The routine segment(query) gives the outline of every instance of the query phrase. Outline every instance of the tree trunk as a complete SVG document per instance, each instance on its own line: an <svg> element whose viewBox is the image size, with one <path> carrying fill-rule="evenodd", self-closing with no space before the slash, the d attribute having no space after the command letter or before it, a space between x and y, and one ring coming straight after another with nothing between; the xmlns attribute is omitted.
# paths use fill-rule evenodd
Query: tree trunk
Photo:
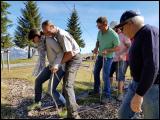
<svg viewBox="0 0 160 120"><path fill-rule="evenodd" d="M30 45L28 45L28 59L32 58L31 57L30 52Z"/></svg>

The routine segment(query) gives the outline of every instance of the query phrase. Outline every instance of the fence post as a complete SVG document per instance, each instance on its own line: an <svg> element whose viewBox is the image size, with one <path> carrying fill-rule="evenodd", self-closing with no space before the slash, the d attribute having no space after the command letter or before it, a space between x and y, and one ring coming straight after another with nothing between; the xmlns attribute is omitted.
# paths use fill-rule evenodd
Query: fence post
<svg viewBox="0 0 160 120"><path fill-rule="evenodd" d="M3 57L4 51L1 51L1 66L2 64L1 68L3 71L4 63L4 58Z"/></svg>
<svg viewBox="0 0 160 120"><path fill-rule="evenodd" d="M7 50L7 61L8 71L10 71L10 65L9 56L9 52L11 51Z"/></svg>

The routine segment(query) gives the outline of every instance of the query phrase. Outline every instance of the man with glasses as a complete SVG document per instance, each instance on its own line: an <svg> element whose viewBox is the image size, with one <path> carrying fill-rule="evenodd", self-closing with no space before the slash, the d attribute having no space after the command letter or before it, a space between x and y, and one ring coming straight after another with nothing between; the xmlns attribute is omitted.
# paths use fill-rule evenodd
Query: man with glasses
<svg viewBox="0 0 160 120"><path fill-rule="evenodd" d="M144 18L138 14L134 11L130 10L123 13L120 19L120 24L115 27L117 28L121 28L121 29L125 35L134 40L132 43L129 53L129 59L131 74L133 78L133 80L128 89L128 92L125 97L119 111L119 118L124 119L132 118L136 112L142 112L141 107L143 102L143 108L144 118L147 119L159 119L159 29L150 25L145 25L144 22Z"/></svg>
<svg viewBox="0 0 160 120"><path fill-rule="evenodd" d="M118 50L118 46L120 43L118 35L113 29L109 28L107 18L105 17L99 17L96 22L97 22L97 26L99 30L97 40L95 49L92 51L96 54L98 54L98 56L95 64L94 73L94 90L90 92L89 91L89 95L93 95L100 94L100 72L103 66L103 77L104 83L103 94L104 96L101 102L104 103L108 102L110 99L111 95L110 86L110 82L109 78L110 70L114 53L114 52Z"/></svg>

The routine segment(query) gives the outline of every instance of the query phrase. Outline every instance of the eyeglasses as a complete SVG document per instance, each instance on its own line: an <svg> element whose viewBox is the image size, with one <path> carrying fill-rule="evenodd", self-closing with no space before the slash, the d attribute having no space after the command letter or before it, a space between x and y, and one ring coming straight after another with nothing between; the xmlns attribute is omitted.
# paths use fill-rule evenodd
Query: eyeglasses
<svg viewBox="0 0 160 120"><path fill-rule="evenodd" d="M123 32L124 28L124 26L129 22L125 22L119 29Z"/></svg>
<svg viewBox="0 0 160 120"><path fill-rule="evenodd" d="M99 28L105 27L107 25L103 23L101 24L100 24L95 25Z"/></svg>

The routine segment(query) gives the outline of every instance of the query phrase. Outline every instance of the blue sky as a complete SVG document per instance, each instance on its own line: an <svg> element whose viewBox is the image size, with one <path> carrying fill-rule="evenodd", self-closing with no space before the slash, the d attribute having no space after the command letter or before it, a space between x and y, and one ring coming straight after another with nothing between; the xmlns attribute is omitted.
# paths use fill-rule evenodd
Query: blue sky
<svg viewBox="0 0 160 120"><path fill-rule="evenodd" d="M37 4L39 8L39 11L42 17L42 21L43 21L47 19L51 20L54 24L62 28L62 29L66 29L67 22L73 8L74 4L78 13L80 25L81 25L82 34L82 38L84 39L86 44L85 48L82 49L82 53L89 53L94 48L97 36L98 28L97 30L96 23L96 19L100 16L106 16L109 22L109 23L114 20L119 22L119 20L123 12L127 10L135 10L140 12L143 17L144 15L145 21L145 23L148 24L153 25L159 28L159 2L157 1L105 1L37 1ZM24 8L24 4L22 4L26 1L8 1L8 3L12 6L7 10L12 14L8 15L9 19L13 21L13 26L8 30L11 35L14 36L14 32L16 28L17 24L17 17L19 17L22 15L21 12L21 8Z"/></svg>

